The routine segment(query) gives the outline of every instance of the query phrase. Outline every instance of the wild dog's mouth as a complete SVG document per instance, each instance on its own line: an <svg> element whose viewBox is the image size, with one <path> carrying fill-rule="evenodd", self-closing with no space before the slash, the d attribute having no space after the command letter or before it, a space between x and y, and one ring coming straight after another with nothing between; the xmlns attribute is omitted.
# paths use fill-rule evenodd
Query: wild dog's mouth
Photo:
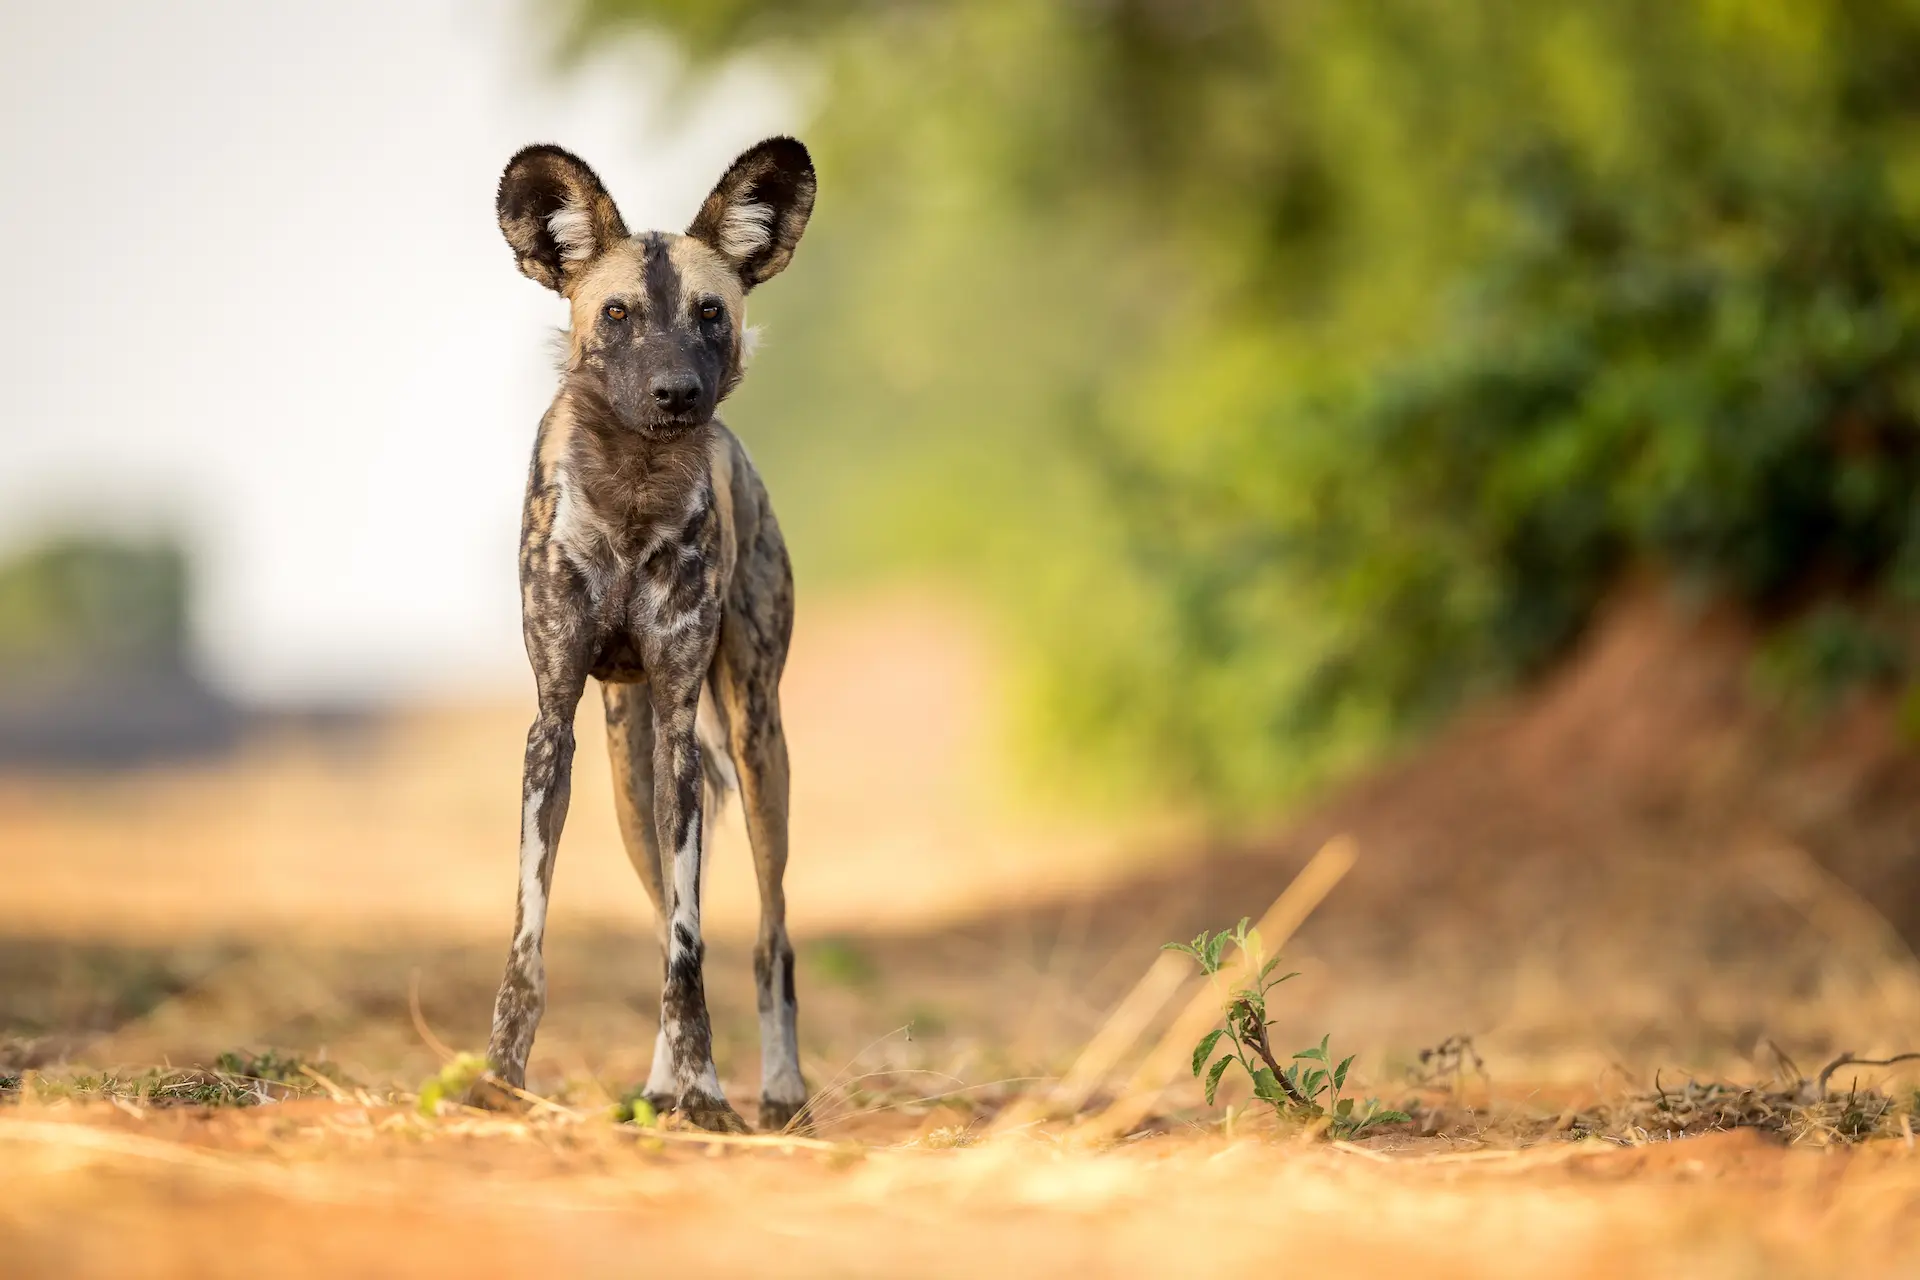
<svg viewBox="0 0 1920 1280"><path fill-rule="evenodd" d="M711 421L711 416L693 413L686 414L651 416L641 420L636 424L640 430L669 434L676 434L694 429Z"/></svg>

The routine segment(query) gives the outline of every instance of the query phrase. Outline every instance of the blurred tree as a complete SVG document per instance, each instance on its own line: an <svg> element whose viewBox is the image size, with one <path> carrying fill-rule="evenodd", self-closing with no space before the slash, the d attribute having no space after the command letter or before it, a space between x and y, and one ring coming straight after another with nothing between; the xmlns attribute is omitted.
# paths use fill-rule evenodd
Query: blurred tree
<svg viewBox="0 0 1920 1280"><path fill-rule="evenodd" d="M199 677L189 629L189 560L183 548L169 541L133 543L106 536L81 534L49 538L0 561L0 769L115 766L228 749L235 743L243 719L239 708Z"/></svg>
<svg viewBox="0 0 1920 1280"><path fill-rule="evenodd" d="M807 571L935 563L968 568L994 587L1030 644L1036 722L1082 775L1242 812L1266 809L1427 722L1467 692L1523 677L1563 651L1622 573L1650 565L1783 624L1818 610L1821 654L1889 651L1832 639L1835 625L1898 637L1920 592L1920 2L1896 0L803 0L576 0L560 18L577 47L628 24L666 31L704 61L744 51L806 60L823 71L813 143L823 171L821 211L789 284L768 292L774 337L739 411L775 478Z"/></svg>
<svg viewBox="0 0 1920 1280"><path fill-rule="evenodd" d="M24 550L0 564L0 672L32 671L37 679L50 670L119 662L151 666L179 664L188 652L186 555L173 544L136 545L102 538L77 536L52 539Z"/></svg>

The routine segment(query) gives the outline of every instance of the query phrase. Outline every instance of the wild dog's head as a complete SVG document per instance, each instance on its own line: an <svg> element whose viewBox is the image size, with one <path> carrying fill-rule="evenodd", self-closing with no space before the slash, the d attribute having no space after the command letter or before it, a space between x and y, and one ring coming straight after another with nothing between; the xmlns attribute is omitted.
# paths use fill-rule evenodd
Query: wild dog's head
<svg viewBox="0 0 1920 1280"><path fill-rule="evenodd" d="M760 143L737 158L704 202L685 235L657 232L630 235L611 197L589 166L565 150L540 144L514 155L501 179L497 199L498 221L523 274L567 297L572 307L568 370L593 385L623 424L641 430L677 430L707 422L743 376L744 295L785 268L809 220L817 184L809 155L797 140L780 136Z"/></svg>

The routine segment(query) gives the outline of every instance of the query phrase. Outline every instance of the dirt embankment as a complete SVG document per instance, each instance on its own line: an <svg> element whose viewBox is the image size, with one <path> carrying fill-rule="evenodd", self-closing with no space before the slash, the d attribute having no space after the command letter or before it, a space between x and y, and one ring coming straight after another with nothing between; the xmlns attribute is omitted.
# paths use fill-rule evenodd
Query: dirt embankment
<svg viewBox="0 0 1920 1280"><path fill-rule="evenodd" d="M1335 833L1351 833L1362 851L1360 865L1306 926L1299 944L1314 988L1348 1022L1385 1044L1429 1044L1450 1030L1471 1030L1545 1066L1748 1058L1764 1037L1812 1054L1853 1047L1920 1048L1920 973L1911 946L1920 939L1920 754L1902 740L1887 700L1864 697L1823 717L1801 716L1758 697L1751 681L1753 636L1726 616L1689 610L1664 592L1645 588L1621 600L1556 674L1525 694L1477 711L1404 758L1347 787L1264 843L1217 851L1197 865L1118 888L1097 904L1062 907L1104 920L1155 917L1170 938L1261 911L1315 847Z"/></svg>

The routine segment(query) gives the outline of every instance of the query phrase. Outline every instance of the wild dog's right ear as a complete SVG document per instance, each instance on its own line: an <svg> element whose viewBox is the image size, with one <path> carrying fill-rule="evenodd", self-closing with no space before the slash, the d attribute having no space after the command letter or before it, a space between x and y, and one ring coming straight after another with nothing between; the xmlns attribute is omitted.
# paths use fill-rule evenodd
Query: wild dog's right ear
<svg viewBox="0 0 1920 1280"><path fill-rule="evenodd" d="M579 158L557 146L537 145L520 150L507 165L499 184L496 205L499 224L524 275L565 295L580 269L628 234L617 208L593 170Z"/></svg>

